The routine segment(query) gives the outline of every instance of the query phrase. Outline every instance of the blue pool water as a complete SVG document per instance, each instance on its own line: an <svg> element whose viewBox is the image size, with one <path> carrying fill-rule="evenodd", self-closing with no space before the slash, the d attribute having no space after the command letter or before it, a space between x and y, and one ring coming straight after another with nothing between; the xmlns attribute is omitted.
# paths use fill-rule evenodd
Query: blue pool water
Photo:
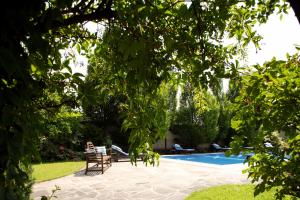
<svg viewBox="0 0 300 200"><path fill-rule="evenodd" d="M227 157L223 154L225 153L214 153L210 154L196 154L176 155L166 155L161 157L165 158L179 160L183 160L188 161L205 163L212 164L224 165L233 164L237 164L242 163L245 161L246 157L241 154L240 155Z"/></svg>

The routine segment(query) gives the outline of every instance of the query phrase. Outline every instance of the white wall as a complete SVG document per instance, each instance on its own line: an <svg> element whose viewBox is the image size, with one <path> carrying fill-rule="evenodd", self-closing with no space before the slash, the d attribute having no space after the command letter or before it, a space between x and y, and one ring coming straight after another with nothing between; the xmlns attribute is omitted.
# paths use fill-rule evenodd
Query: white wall
<svg viewBox="0 0 300 200"><path fill-rule="evenodd" d="M153 149L156 150L165 150L165 148L168 149L172 149L172 145L174 144L175 135L172 132L168 131L165 136L165 138L160 140L156 142L153 146ZM166 138L166 148L165 145L165 140Z"/></svg>

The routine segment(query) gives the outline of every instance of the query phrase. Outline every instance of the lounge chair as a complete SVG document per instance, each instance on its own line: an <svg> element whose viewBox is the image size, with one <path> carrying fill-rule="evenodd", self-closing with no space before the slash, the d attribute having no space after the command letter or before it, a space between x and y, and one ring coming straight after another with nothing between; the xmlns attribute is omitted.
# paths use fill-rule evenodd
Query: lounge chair
<svg viewBox="0 0 300 200"><path fill-rule="evenodd" d="M112 145L111 147L112 153L114 160L114 161L118 162L120 158L128 158L130 157L128 153L123 151L121 148L115 145ZM139 160L143 160L143 154L140 154L138 158Z"/></svg>
<svg viewBox="0 0 300 200"><path fill-rule="evenodd" d="M175 145L172 145L173 149L172 152L175 153L191 153L195 151L195 149L192 149L182 148L181 145L177 144L173 144Z"/></svg>
<svg viewBox="0 0 300 200"><path fill-rule="evenodd" d="M265 142L264 145L266 148L273 148L273 145L269 142Z"/></svg>
<svg viewBox="0 0 300 200"><path fill-rule="evenodd" d="M212 144L211 145L211 149L214 151L224 151L232 149L229 147L222 147L219 145L215 143L214 143Z"/></svg>
<svg viewBox="0 0 300 200"><path fill-rule="evenodd" d="M95 147L92 142L87 142L87 144L86 149L84 153L86 158L86 167L85 174L87 174L89 170L90 171L101 171L103 175L105 169L110 168L108 167L112 166L112 162L111 155L109 155L107 154L105 146L99 147ZM90 163L93 163L96 164L91 167L89 165Z"/></svg>

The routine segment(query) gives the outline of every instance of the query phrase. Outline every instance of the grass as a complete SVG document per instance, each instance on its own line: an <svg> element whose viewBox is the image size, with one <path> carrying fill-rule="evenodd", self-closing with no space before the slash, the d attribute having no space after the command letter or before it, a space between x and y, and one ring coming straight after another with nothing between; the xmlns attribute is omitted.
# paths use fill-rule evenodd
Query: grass
<svg viewBox="0 0 300 200"><path fill-rule="evenodd" d="M274 196L275 190L270 190L272 191L265 192L259 195L254 198L254 186L249 184L245 185L226 185L208 188L206 189L194 192L188 196L185 200L274 200L275 198ZM285 198L285 200L291 199L289 198Z"/></svg>
<svg viewBox="0 0 300 200"><path fill-rule="evenodd" d="M33 167L33 177L35 180L35 182L40 182L54 179L68 175L80 170L81 169L85 166L85 161L79 161L77 162L58 162L52 163L34 164Z"/></svg>

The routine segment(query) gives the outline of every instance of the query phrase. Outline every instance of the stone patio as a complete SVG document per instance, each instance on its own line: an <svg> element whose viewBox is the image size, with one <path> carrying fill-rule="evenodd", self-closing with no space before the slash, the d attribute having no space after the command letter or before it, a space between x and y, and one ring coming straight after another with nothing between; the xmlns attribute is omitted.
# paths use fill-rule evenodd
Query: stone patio
<svg viewBox="0 0 300 200"><path fill-rule="evenodd" d="M241 172L246 167L242 164L226 165L214 165L167 159L161 157L159 166L154 167L150 166L146 167L142 162L138 162L136 166L132 166L130 162L119 162L115 163L103 174L96 172L91 172L85 175L83 170L71 175L57 179L40 183L34 184L32 197L39 200L41 195L51 195L51 190L55 188L55 184L62 189L56 193L57 199L70 200L89 200L93 199L118 200L181 200L188 196L191 192L204 188L217 185L230 184L239 184L248 183L247 176Z"/></svg>

